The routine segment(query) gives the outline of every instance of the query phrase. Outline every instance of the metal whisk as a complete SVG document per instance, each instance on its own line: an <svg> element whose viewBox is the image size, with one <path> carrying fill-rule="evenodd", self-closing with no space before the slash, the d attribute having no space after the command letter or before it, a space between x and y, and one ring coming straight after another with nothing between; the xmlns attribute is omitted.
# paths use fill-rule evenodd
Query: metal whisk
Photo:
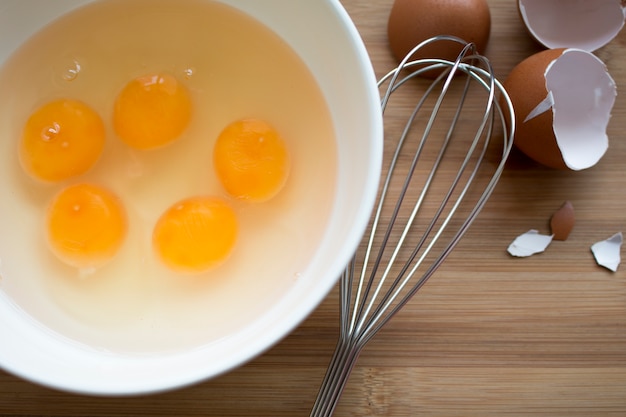
<svg viewBox="0 0 626 417"><path fill-rule="evenodd" d="M403 109L407 114L403 129L388 166L383 171L384 179L379 190L378 202L361 246L340 278L340 336L333 356L310 415L316 417L332 415L359 355L366 344L410 299L427 281L450 253L482 208L495 187L512 146L514 119L512 105L504 89L495 77L489 61L477 53L473 45L451 36L439 36L418 45L398 66L379 81L379 88L386 86L382 100L382 109L386 123L389 117L396 121ZM435 59L411 59L422 47L437 42L458 42L463 49L455 61ZM417 76L434 69L441 74L424 88ZM399 104L392 103L391 99L401 86L409 92L401 94ZM399 195L398 199L386 199L390 191Z"/></svg>

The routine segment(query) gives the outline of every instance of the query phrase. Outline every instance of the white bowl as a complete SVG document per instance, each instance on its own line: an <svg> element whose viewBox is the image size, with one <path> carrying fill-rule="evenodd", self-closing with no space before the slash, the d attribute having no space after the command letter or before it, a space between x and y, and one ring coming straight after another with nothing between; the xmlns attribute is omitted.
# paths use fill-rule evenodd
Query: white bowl
<svg viewBox="0 0 626 417"><path fill-rule="evenodd" d="M12 277L2 277L3 254L0 255L0 367L27 380L61 390L99 395L114 395L148 393L177 388L219 375L236 367L265 351L285 336L312 312L334 286L342 270L356 249L366 226L376 196L382 155L382 119L375 77L365 48L354 25L338 0L297 1L289 0L220 0L242 10L266 24L295 49L309 67L324 95L332 116L337 140L338 159L336 191L327 228L309 266L279 300L249 323L222 339L186 350L142 355L108 352L73 340L48 328L28 314L3 290L2 281ZM79 0L0 0L0 64L4 62L18 46L47 23L87 2Z"/></svg>

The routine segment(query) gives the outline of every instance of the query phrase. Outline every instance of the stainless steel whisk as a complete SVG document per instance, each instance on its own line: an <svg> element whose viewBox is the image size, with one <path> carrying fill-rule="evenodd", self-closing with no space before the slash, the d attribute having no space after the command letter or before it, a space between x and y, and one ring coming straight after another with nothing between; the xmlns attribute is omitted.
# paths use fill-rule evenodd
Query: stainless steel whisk
<svg viewBox="0 0 626 417"><path fill-rule="evenodd" d="M385 88L381 104L383 115L396 118L402 109L408 112L405 125L388 165L383 172L384 179L379 190L378 201L362 244L340 278L340 337L310 416L317 417L332 415L359 355L366 344L411 298L429 279L450 253L482 208L497 184L512 146L514 129L514 117L511 103L506 92L495 76L489 61L477 53L473 45L451 36L440 36L428 40L415 47L399 65L379 81L379 88ZM455 61L436 59L411 59L424 46L438 42L458 42L463 49ZM391 100L401 86L420 95L416 104L407 105L407 95L395 108ZM434 70L441 72L424 90L419 90L417 75ZM388 202L387 195L392 189L400 197ZM502 141L492 140L498 135Z"/></svg>

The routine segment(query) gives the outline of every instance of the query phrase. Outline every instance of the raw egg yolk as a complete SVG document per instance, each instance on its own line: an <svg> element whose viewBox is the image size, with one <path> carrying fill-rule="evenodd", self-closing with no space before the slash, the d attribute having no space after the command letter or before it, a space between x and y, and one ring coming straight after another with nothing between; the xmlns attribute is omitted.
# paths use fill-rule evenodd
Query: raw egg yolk
<svg viewBox="0 0 626 417"><path fill-rule="evenodd" d="M19 155L21 164L26 173L36 179L48 182L58 182L82 174L91 168L97 161L103 150L105 142L105 127L99 115L87 105L80 101L68 99L60 99L48 103L36 110L28 119L23 130L19 148Z"/></svg>
<svg viewBox="0 0 626 417"><path fill-rule="evenodd" d="M167 74L150 74L135 79L129 82L118 95L115 101L113 119L114 128L118 136L130 146L136 149L150 149L163 146L177 139L187 127L191 118L192 106L189 91L174 77Z"/></svg>
<svg viewBox="0 0 626 417"><path fill-rule="evenodd" d="M227 192L236 198L259 202L268 200L273 197L281 190L285 183L290 169L290 159L285 143L277 131L270 125L262 120L252 119L243 119L229 125L222 131L217 139L214 149L213 160L217 175Z"/></svg>
<svg viewBox="0 0 626 417"><path fill-rule="evenodd" d="M127 223L126 214L122 204L116 195L107 189L96 185L84 183L70 186L62 190L53 200L47 211L47 224L48 242L53 253L62 261L71 266L81 269L95 268L103 265L112 259L124 242L127 231Z"/></svg>
<svg viewBox="0 0 626 417"><path fill-rule="evenodd" d="M236 215L232 208L224 201L215 197L191 197L175 204L171 207L160 217L155 226L153 234L153 244L162 261L171 269L181 272L196 273L205 271L222 262L231 252L236 242L238 231L238 223Z"/></svg>

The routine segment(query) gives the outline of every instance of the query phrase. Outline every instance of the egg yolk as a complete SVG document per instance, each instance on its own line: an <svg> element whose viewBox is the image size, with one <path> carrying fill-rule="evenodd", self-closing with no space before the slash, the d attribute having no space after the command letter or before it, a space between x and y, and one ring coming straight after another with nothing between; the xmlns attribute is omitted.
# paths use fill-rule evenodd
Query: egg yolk
<svg viewBox="0 0 626 417"><path fill-rule="evenodd" d="M89 170L98 160L103 150L105 142L105 127L99 115L85 103L76 100L66 99L59 99L48 103L36 110L28 119L24 127L19 147L19 156L21 165L27 174L34 178L47 182L58 182L81 174Z"/></svg>
<svg viewBox="0 0 626 417"><path fill-rule="evenodd" d="M175 204L171 207L160 217L155 226L153 234L153 244L161 260L171 269L181 272L196 273L205 271L221 263L231 252L236 242L238 231L238 223L236 215L232 208L224 201L215 197L191 197Z"/></svg>
<svg viewBox="0 0 626 417"><path fill-rule="evenodd" d="M70 186L62 190L53 200L47 211L47 229L49 245L52 251L60 260L69 265L81 269L95 268L103 265L113 258L124 242L127 231L127 223L126 214L122 204L116 195L107 189L93 184L82 183Z"/></svg>
<svg viewBox="0 0 626 417"><path fill-rule="evenodd" d="M259 202L268 200L276 195L283 187L289 174L290 164L290 158L285 143L279 134L271 125L264 121L255 119L243 119L235 122L227 126L220 134L214 147L213 160L217 175L226 191L234 197L246 200Z"/></svg>
<svg viewBox="0 0 626 417"><path fill-rule="evenodd" d="M186 87L173 76L166 74L150 74L135 79L129 82L118 95L115 101L113 119L114 128L118 136L130 146L136 149L150 149L163 146L177 139L187 127L191 119L192 107L190 95Z"/></svg>

